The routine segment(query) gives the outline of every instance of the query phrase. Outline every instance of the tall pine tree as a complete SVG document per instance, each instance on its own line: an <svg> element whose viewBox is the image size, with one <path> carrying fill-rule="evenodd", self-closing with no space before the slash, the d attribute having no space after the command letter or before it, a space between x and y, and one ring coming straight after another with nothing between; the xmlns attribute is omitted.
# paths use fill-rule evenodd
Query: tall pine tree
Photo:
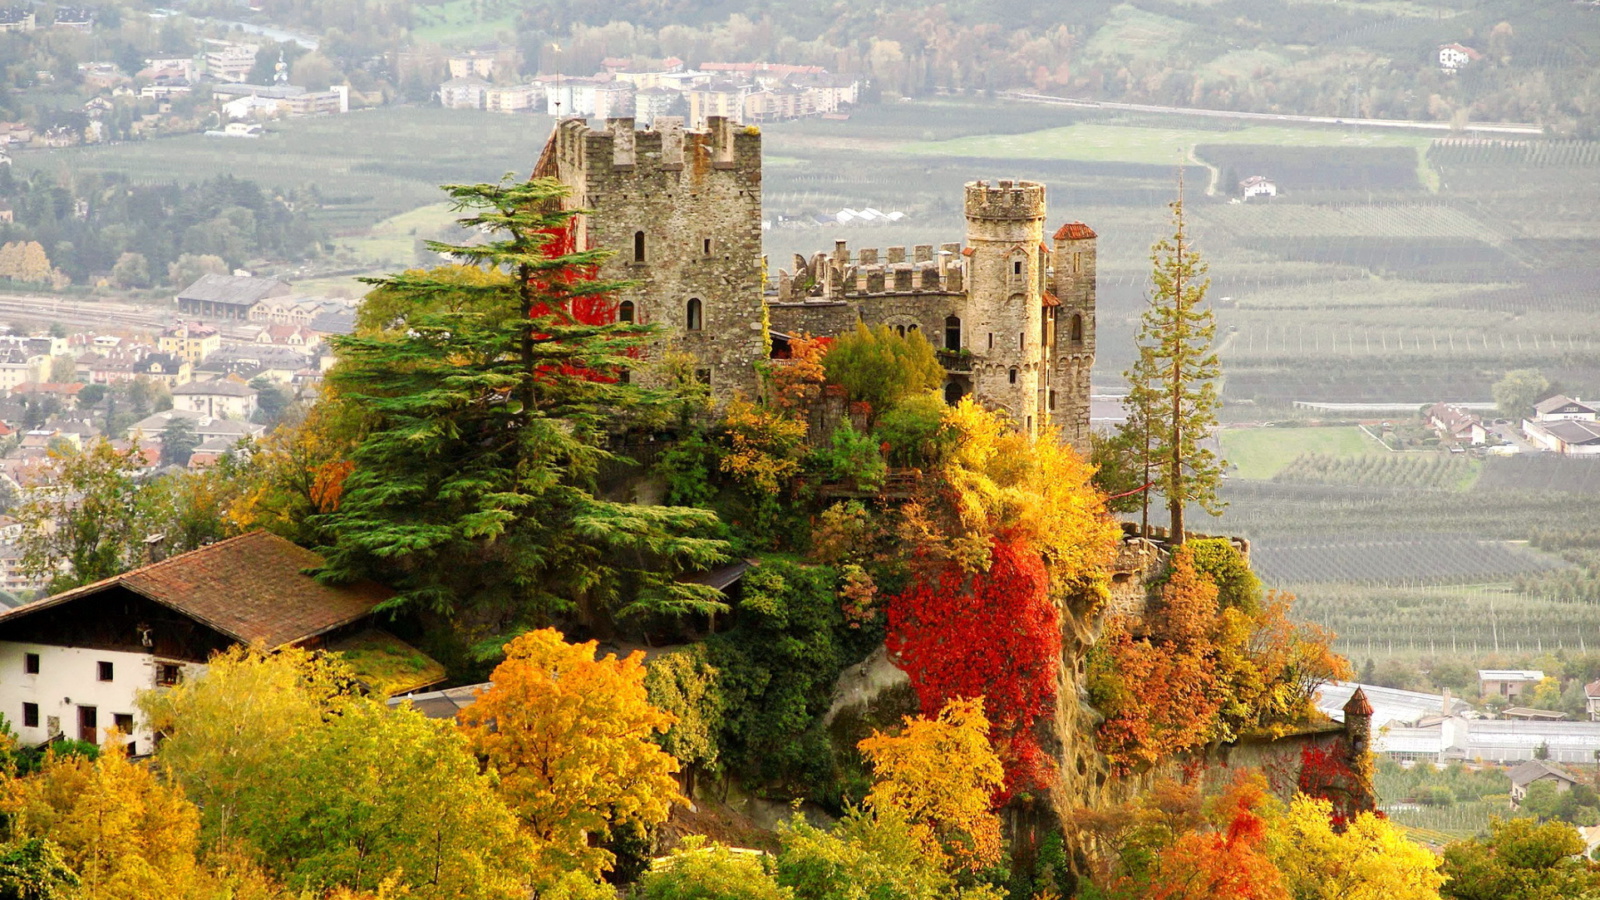
<svg viewBox="0 0 1600 900"><path fill-rule="evenodd" d="M703 586L679 583L673 576L721 561L724 544L707 536L716 516L702 509L639 505L600 498L595 485L611 436L673 399L628 377L654 331L650 326L616 322L611 294L621 285L594 279L603 251L571 249L571 213L559 210L563 187L554 180L447 186L466 227L489 238L472 246L429 243L433 250L500 276L464 280L459 270L418 271L375 280L394 316L389 330L334 339L340 362L328 376L335 401L356 406L366 418L338 509L312 518L327 539L325 578L373 577L399 590L393 603L466 618L477 638L489 639L547 621L551 614L575 611L588 625L604 629L615 615L716 609L718 596Z"/></svg>
<svg viewBox="0 0 1600 900"><path fill-rule="evenodd" d="M1131 386L1126 405L1131 411L1128 428L1139 433L1133 443L1144 448L1152 486L1166 501L1170 516L1171 542L1181 544L1185 537L1185 507L1192 502L1215 516L1222 510L1217 491L1224 462L1202 443L1217 426L1219 359L1212 348L1216 325L1212 311L1204 302L1209 283L1207 267L1192 244L1186 227L1180 186L1180 198L1172 203L1174 233L1152 247L1153 287L1149 304L1142 317L1136 362L1126 374Z"/></svg>

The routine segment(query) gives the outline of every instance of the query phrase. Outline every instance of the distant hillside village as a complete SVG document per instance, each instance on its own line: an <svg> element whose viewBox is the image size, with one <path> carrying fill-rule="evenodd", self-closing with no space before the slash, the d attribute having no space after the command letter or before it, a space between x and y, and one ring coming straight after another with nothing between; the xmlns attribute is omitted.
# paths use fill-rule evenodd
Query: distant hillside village
<svg viewBox="0 0 1600 900"><path fill-rule="evenodd" d="M759 63L706 62L691 70L677 57L652 62L610 57L602 61L602 70L591 76L542 74L524 82L515 72L506 72L505 55L485 49L449 59L450 78L438 87L439 104L451 109L478 109L506 113L536 112L556 116L580 116L605 119L632 118L642 127L652 127L659 117L685 117L689 128L702 129L710 116L723 117L738 125L813 117L844 118L860 98L860 81L852 76L830 74L824 67Z"/></svg>
<svg viewBox="0 0 1600 900"><path fill-rule="evenodd" d="M355 306L348 300L303 296L278 279L207 274L176 294L166 328L115 325L77 330L57 325L47 332L0 333L0 513L52 480L52 450L82 449L104 435L124 454L137 450L148 474L171 468L202 469L215 464L245 441L262 437L293 404L312 401L331 358L323 338L354 331ZM0 589L13 595L38 589L41 584L22 574L17 521L0 514Z"/></svg>

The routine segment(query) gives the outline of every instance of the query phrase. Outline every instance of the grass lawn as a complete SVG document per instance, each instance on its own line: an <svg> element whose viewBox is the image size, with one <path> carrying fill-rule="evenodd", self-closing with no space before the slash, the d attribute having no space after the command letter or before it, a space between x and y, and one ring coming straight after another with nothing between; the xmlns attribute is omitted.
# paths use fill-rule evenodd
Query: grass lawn
<svg viewBox="0 0 1600 900"><path fill-rule="evenodd" d="M1223 455L1230 464L1237 467L1233 476L1248 479L1268 480L1300 455L1307 453L1319 453L1343 456L1358 455L1380 449L1379 445L1354 426L1314 427L1227 429L1221 432Z"/></svg>
<svg viewBox="0 0 1600 900"><path fill-rule="evenodd" d="M1433 138L1427 135L1337 127L1256 125L1227 130L1212 130L1080 122L1072 125L1017 134L975 135L944 140L910 142L899 147L900 152L923 156L948 156L1011 159L1069 160L1134 163L1174 166L1184 162L1195 162L1194 149L1197 144L1238 144L1295 147L1405 147L1415 151L1419 178L1429 189L1438 189L1438 176L1426 162L1426 152Z"/></svg>

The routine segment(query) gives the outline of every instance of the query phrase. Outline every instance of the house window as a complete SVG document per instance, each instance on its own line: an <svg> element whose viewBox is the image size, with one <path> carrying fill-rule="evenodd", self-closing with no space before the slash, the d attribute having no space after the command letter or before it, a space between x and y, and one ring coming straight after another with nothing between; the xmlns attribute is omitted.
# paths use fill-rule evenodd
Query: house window
<svg viewBox="0 0 1600 900"><path fill-rule="evenodd" d="M97 662L98 680L106 683L114 680L114 666L112 662L108 661L101 661Z"/></svg>
<svg viewBox="0 0 1600 900"><path fill-rule="evenodd" d="M957 317L952 315L947 317L945 321L945 349L953 351L961 350L961 320Z"/></svg>
<svg viewBox="0 0 1600 900"><path fill-rule="evenodd" d="M618 321L622 323L634 323L636 314L634 301L629 300L624 300L619 304L618 311Z"/></svg>
<svg viewBox="0 0 1600 900"><path fill-rule="evenodd" d="M698 298L692 298L687 302L686 313L686 329L690 331L701 331L703 327L703 312L702 301Z"/></svg>
<svg viewBox="0 0 1600 900"><path fill-rule="evenodd" d="M1009 370L1008 375L1009 383L1015 385L1018 380L1018 369L1014 367Z"/></svg>
<svg viewBox="0 0 1600 900"><path fill-rule="evenodd" d="M23 702L22 722L24 727L35 728L39 726L39 707L37 703Z"/></svg>
<svg viewBox="0 0 1600 900"><path fill-rule="evenodd" d="M642 230L634 232L633 243L634 262L638 263L642 263L646 261L645 253L646 243L645 234Z"/></svg>
<svg viewBox="0 0 1600 900"><path fill-rule="evenodd" d="M123 736L131 736L134 729L134 718L132 714L113 714L114 726Z"/></svg>
<svg viewBox="0 0 1600 900"><path fill-rule="evenodd" d="M37 653L25 653L25 674L36 675L40 673L40 655Z"/></svg>
<svg viewBox="0 0 1600 900"><path fill-rule="evenodd" d="M1084 338L1083 323L1083 318L1081 314L1075 313L1072 318L1070 328L1070 338L1073 343L1082 343Z"/></svg>
<svg viewBox="0 0 1600 900"><path fill-rule="evenodd" d="M174 686L180 681L182 669L180 665L167 663L158 663L156 667L156 685L161 686Z"/></svg>

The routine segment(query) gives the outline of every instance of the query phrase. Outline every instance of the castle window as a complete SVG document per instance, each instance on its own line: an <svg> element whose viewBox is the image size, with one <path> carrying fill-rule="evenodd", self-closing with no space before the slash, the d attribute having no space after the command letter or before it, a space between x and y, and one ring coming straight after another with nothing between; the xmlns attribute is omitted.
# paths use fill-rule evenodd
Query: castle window
<svg viewBox="0 0 1600 900"><path fill-rule="evenodd" d="M1015 259L1012 264L1012 274L1018 276L1022 275L1024 271L1024 261L1020 259Z"/></svg>
<svg viewBox="0 0 1600 900"><path fill-rule="evenodd" d="M1015 385L1018 381L1018 369L1014 367L1009 369L1008 376L1009 383Z"/></svg>
<svg viewBox="0 0 1600 900"><path fill-rule="evenodd" d="M633 246L634 262L638 263L642 263L646 261L646 240L644 231L640 230L635 232L633 238Z"/></svg>
<svg viewBox="0 0 1600 900"><path fill-rule="evenodd" d="M1083 322L1083 318L1081 314L1075 313L1072 318L1070 329L1070 340L1075 343L1080 343L1084 341Z"/></svg>
<svg viewBox="0 0 1600 900"><path fill-rule="evenodd" d="M945 349L953 351L961 350L961 320L957 317L952 315L947 317L945 321Z"/></svg>
<svg viewBox="0 0 1600 900"><path fill-rule="evenodd" d="M686 313L686 329L690 331L701 331L703 327L703 308L701 298L692 298L687 302Z"/></svg>
<svg viewBox="0 0 1600 900"><path fill-rule="evenodd" d="M1025 349L1025 332L1019 332L1018 349Z"/></svg>
<svg viewBox="0 0 1600 900"><path fill-rule="evenodd" d="M918 324L913 323L907 326L907 333L912 335L919 334L920 329Z"/></svg>
<svg viewBox="0 0 1600 900"><path fill-rule="evenodd" d="M702 244L702 248L703 255L710 256L712 253L712 248L713 246L711 238L704 238Z"/></svg>
<svg viewBox="0 0 1600 900"><path fill-rule="evenodd" d="M636 310L634 302L630 300L623 300L618 307L618 321L622 323L635 323Z"/></svg>
<svg viewBox="0 0 1600 900"><path fill-rule="evenodd" d="M905 325L896 325L896 332L898 337L905 338L907 329Z"/></svg>
<svg viewBox="0 0 1600 900"><path fill-rule="evenodd" d="M1051 389L1048 393L1048 408L1053 411L1056 407L1056 391Z"/></svg>
<svg viewBox="0 0 1600 900"><path fill-rule="evenodd" d="M994 337L994 333L988 333L988 349L993 351L995 344Z"/></svg>
<svg viewBox="0 0 1600 900"><path fill-rule="evenodd" d="M947 405L956 405L965 393L961 384L955 381L952 381L946 384L944 391L944 398Z"/></svg>
<svg viewBox="0 0 1600 900"><path fill-rule="evenodd" d="M1075 274L1080 274L1082 270L1081 253L1076 252L1072 254L1072 272Z"/></svg>

